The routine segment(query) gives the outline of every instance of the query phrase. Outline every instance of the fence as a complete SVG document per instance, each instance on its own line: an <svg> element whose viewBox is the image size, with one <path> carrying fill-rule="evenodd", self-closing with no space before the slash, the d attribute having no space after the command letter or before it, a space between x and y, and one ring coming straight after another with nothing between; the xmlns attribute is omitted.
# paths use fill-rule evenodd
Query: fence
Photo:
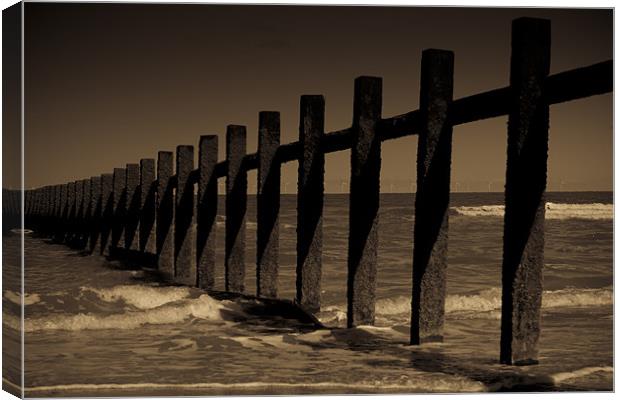
<svg viewBox="0 0 620 400"><path fill-rule="evenodd" d="M320 310L324 168L324 154L351 148L347 300L347 327L374 323L380 182L381 142L418 134L417 189L415 204L411 344L443 340L452 130L453 126L508 114L508 140L505 203L500 361L509 365L537 362L541 304L549 112L549 105L613 91L613 62L609 61L549 76L550 54L550 21L523 17L513 22L510 86L459 99L453 100L453 52L433 49L422 52L420 109L391 118L381 118L382 78L360 77L355 80L353 126L333 133L324 133L324 97L305 94L300 101L299 141L281 145L279 112L260 112L258 153L246 154L246 127L229 124L226 134L226 160L217 163L218 137L214 135L200 136L196 169L193 146L177 146L175 168L173 152L160 151L157 160L146 159L97 177L24 191L25 226L60 242L108 256L150 255L162 274L169 280L210 290L214 285L217 196L217 179L226 177L225 289L231 292L244 292L247 170L257 169L257 250L256 263L257 297L277 298L279 230L280 165L298 160L296 303L311 313ZM6 218L15 215L16 207L5 209Z"/></svg>

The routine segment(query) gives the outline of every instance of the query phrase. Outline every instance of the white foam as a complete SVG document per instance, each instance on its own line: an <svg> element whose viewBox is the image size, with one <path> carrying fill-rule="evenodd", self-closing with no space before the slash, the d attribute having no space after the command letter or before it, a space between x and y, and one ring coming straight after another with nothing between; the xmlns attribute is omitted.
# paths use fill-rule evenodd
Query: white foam
<svg viewBox="0 0 620 400"><path fill-rule="evenodd" d="M556 373L551 375L551 377L555 383L559 383L565 381L579 378L596 373L602 372L607 373L613 373L613 367L609 366L597 366L595 367L587 367L583 368L573 371Z"/></svg>
<svg viewBox="0 0 620 400"><path fill-rule="evenodd" d="M3 293L3 297L13 303L17 305L22 305L22 297L20 293L14 292L6 289ZM36 294L31 294L25 293L23 297L23 303L25 306L32 305L37 303L41 300L39 295L35 293Z"/></svg>
<svg viewBox="0 0 620 400"><path fill-rule="evenodd" d="M159 307L136 311L129 311L119 314L106 315L88 314L81 313L70 315L66 314L54 315L41 318L25 320L24 328L26 332L57 330L77 331L84 330L119 329L134 329L149 324L153 325L178 323L191 318L207 320L221 320L221 310L226 309L225 305L205 294L197 298L183 300L178 303L164 305Z"/></svg>
<svg viewBox="0 0 620 400"><path fill-rule="evenodd" d="M120 285L109 288L100 289L89 287L85 287L79 288L83 291L89 291L95 293L102 300L108 302L115 302L121 300L128 304L140 309L150 309L158 307L168 303L178 301L189 297L190 291L188 287L162 287L138 285Z"/></svg>
<svg viewBox="0 0 620 400"><path fill-rule="evenodd" d="M613 204L592 203L586 204L569 204L546 202L546 219L559 219L557 220L574 219L604 220L613 219L614 214ZM475 217L504 217L504 205L484 205L482 206L469 206L453 207L452 209L459 215Z"/></svg>
<svg viewBox="0 0 620 400"><path fill-rule="evenodd" d="M431 378L416 377L392 383L381 381L362 381L358 383L324 382L304 383L268 382L220 383L203 382L195 383L134 383L74 384L26 387L29 396L42 392L74 391L90 391L113 390L125 391L132 390L147 390L184 389L188 390L197 389L207 390L212 389L225 389L229 392L236 390L251 390L255 392L270 391L279 391L300 389L309 390L325 390L344 391L352 393L386 391L413 392L411 391L453 393L462 392L476 392L485 391L486 387L482 383L458 376L439 375Z"/></svg>
<svg viewBox="0 0 620 400"><path fill-rule="evenodd" d="M592 289L588 288L566 288L560 290L543 292L542 303L542 308L590 307L613 305L613 290L609 288ZM492 313L501 309L501 288L493 287L471 295L447 295L445 308L447 313L478 312L489 312L488 316L493 317L500 314ZM411 297L403 296L393 298L381 299L376 302L376 314L385 316L411 313ZM328 307L334 312L344 312L335 307Z"/></svg>

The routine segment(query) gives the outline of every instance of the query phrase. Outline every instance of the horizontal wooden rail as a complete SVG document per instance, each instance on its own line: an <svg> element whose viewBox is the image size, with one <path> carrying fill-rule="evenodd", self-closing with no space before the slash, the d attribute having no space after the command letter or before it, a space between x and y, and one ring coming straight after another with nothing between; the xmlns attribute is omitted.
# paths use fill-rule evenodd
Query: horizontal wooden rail
<svg viewBox="0 0 620 400"><path fill-rule="evenodd" d="M611 92L613 88L613 81L608 78L613 75L613 61L609 60L585 67L562 72L548 77L546 81L547 102L551 105ZM450 123L454 126L486 119L507 115L509 110L510 87L504 87L454 100L449 110ZM418 134L421 128L421 117L419 109L408 113L381 120L379 124L379 132L381 141L385 141ZM351 127L325 134L322 146L323 153L331 153L349 149L351 144ZM298 160L301 152L301 146L298 141L279 146L277 153L277 157L280 163L284 163ZM258 160L256 152L244 156L244 166L246 170L258 169ZM225 177L227 172L227 160L217 163L214 174L217 178ZM197 182L199 170L195 169L192 173L190 178L193 182ZM176 174L172 181L176 186Z"/></svg>

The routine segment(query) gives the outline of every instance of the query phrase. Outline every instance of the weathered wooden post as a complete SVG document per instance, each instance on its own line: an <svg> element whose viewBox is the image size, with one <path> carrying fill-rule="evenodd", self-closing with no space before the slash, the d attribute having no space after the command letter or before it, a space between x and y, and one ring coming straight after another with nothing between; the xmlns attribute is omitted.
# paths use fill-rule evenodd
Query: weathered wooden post
<svg viewBox="0 0 620 400"><path fill-rule="evenodd" d="M280 112L270 112L264 111L259 113L258 163L257 182L257 267L256 275L257 297L276 298L278 291L279 237L280 189L281 164L277 158L277 151L280 144Z"/></svg>
<svg viewBox="0 0 620 400"><path fill-rule="evenodd" d="M347 326L352 327L360 325L374 324L375 314L375 299L377 260L379 206L380 187L381 143L376 127L381 118L382 94L382 79L373 77L358 77L355 81L354 108L352 134L351 161L350 200L347 297L348 296Z"/></svg>
<svg viewBox="0 0 620 400"><path fill-rule="evenodd" d="M47 232L47 236L53 240L55 236L55 232L57 225L56 217L56 213L58 205L57 194L57 185L50 185L50 206L48 227ZM19 191L10 191L11 201L11 211L12 218L19 218L20 213L19 206Z"/></svg>
<svg viewBox="0 0 620 400"><path fill-rule="evenodd" d="M30 224L30 220L32 203L32 191L30 190L25 190L24 193L24 226L27 228L31 226Z"/></svg>
<svg viewBox="0 0 620 400"><path fill-rule="evenodd" d="M218 135L206 135L200 137L198 169L199 169L197 207L197 261L198 287L209 290L213 288L214 284L216 245L216 224L218 195L217 188L217 177L214 172L218 157Z"/></svg>
<svg viewBox="0 0 620 400"><path fill-rule="evenodd" d="M298 163L297 225L297 258L296 281L296 302L310 313L320 312L321 292L323 223L324 178L324 153L321 147L324 134L324 112L325 104L323 96L317 95L306 95L301 97L300 106L299 140L302 149Z"/></svg>
<svg viewBox="0 0 620 400"><path fill-rule="evenodd" d="M102 179L100 176L90 177L91 197L91 202L90 206L91 210L91 218L88 242L88 248L91 253L94 253L100 242L101 225L102 211L102 202L101 183Z"/></svg>
<svg viewBox="0 0 620 400"><path fill-rule="evenodd" d="M126 191L125 187L126 183L126 168L114 168L113 173L113 184L112 188L113 194L113 221L111 234L111 238L109 246L110 250L121 247L124 243L124 232L126 212Z"/></svg>
<svg viewBox="0 0 620 400"><path fill-rule="evenodd" d="M155 182L156 176L154 159L140 159L140 206L139 229L139 250L145 253L156 254L155 230L156 208L156 187Z"/></svg>
<svg viewBox="0 0 620 400"><path fill-rule="evenodd" d="M172 180L173 170L173 153L166 151L158 151L157 174L158 179L157 192L156 233L156 240L158 260L158 268L163 277L168 280L174 279L174 196Z"/></svg>
<svg viewBox="0 0 620 400"><path fill-rule="evenodd" d="M54 214L56 205L55 200L55 185L48 185L48 209L47 213L48 215L47 219L48 219L46 232L48 237L52 236L54 224ZM16 207L15 209L16 215L19 214ZM17 207L17 201L14 206Z"/></svg>
<svg viewBox="0 0 620 400"><path fill-rule="evenodd" d="M43 211L44 197L44 193L43 188L38 188L36 194L37 192L36 201L36 212L37 230L37 234L41 234L41 232L43 229Z"/></svg>
<svg viewBox="0 0 620 400"><path fill-rule="evenodd" d="M247 172L243 164L243 160L246 153L246 126L230 125L227 128L227 143L226 150L227 166L226 191L226 213L225 254L225 285L226 291L241 293L244 291L245 267L245 242L247 195Z"/></svg>
<svg viewBox="0 0 620 400"><path fill-rule="evenodd" d="M422 55L420 98L420 106L422 125L418 141L417 168L417 188L415 204L412 307L411 344L417 345L422 343L443 340L447 263L448 235L448 221L452 135L452 127L448 119L448 110L453 94L453 72L454 54L449 51L430 49L424 51Z"/></svg>
<svg viewBox="0 0 620 400"><path fill-rule="evenodd" d="M83 180L83 206L82 223L82 227L80 235L80 239L79 248L86 248L88 243L92 220L92 208L91 210L92 196L91 183L90 178Z"/></svg>
<svg viewBox="0 0 620 400"><path fill-rule="evenodd" d="M59 184L53 186L54 190L54 218L51 233L53 241L57 240L56 239L60 224L61 214L61 185Z"/></svg>
<svg viewBox="0 0 620 400"><path fill-rule="evenodd" d="M52 202L52 186L49 185L44 187L45 203L44 201L45 217L45 221L44 225L45 227L44 232L45 230L45 236L49 236L51 227L52 226L51 215L53 203ZM12 190L10 195L11 203L11 207L13 207L12 199L14 198ZM15 213L15 211L14 210L10 211Z"/></svg>
<svg viewBox="0 0 620 400"><path fill-rule="evenodd" d="M500 362L507 364L528 364L537 362L540 330L540 311L543 287L542 282L543 277L545 198L548 143L549 107L545 100L544 83L550 68L550 21L531 18L521 18L513 21L510 83L511 91L511 101L508 124L508 141L505 195L504 249L502 271L502 309Z"/></svg>
<svg viewBox="0 0 620 400"><path fill-rule="evenodd" d="M140 168L138 164L132 163L130 164L126 164L126 182L125 187L126 193L125 197L126 199L125 240L124 247L126 250L137 251L139 250L139 237L138 228L140 213L140 196L141 194L139 190L140 178Z"/></svg>
<svg viewBox="0 0 620 400"><path fill-rule="evenodd" d="M67 185L67 201L68 205L67 222L67 228L65 238L65 243L70 244L74 236L75 230L76 201L75 182L69 182Z"/></svg>
<svg viewBox="0 0 620 400"><path fill-rule="evenodd" d="M44 186L42 189L42 233L47 236L49 227L49 221L50 199L50 190L49 186Z"/></svg>
<svg viewBox="0 0 620 400"><path fill-rule="evenodd" d="M44 235L46 234L48 223L47 219L48 197L48 187L45 186L41 188L41 225L40 232Z"/></svg>
<svg viewBox="0 0 620 400"><path fill-rule="evenodd" d="M111 240L112 229L114 224L114 206L113 183L113 174L101 174L101 205L102 209L101 214L100 233L99 254L107 256L109 255L109 244Z"/></svg>
<svg viewBox="0 0 620 400"><path fill-rule="evenodd" d="M192 286L197 286L196 257L196 233L194 209L194 187L193 183L190 179L190 175L194 168L194 147L186 145L177 146L176 157L176 172L177 180L175 216L175 281L181 283Z"/></svg>
<svg viewBox="0 0 620 400"><path fill-rule="evenodd" d="M64 243L67 230L68 210L68 184L62 184L60 188L60 220L55 241L59 243Z"/></svg>
<svg viewBox="0 0 620 400"><path fill-rule="evenodd" d="M74 231L71 244L72 247L78 248L81 241L81 237L83 228L83 193L84 195L83 186L83 181L78 179L75 183L75 208Z"/></svg>

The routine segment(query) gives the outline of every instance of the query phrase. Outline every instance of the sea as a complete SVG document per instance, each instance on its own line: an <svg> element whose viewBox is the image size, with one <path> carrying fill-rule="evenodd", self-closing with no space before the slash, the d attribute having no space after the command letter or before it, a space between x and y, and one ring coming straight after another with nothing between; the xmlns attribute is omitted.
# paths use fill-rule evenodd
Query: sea
<svg viewBox="0 0 620 400"><path fill-rule="evenodd" d="M25 234L24 355L26 396L115 396L382 393L533 391L612 391L613 383L613 192L560 192L547 194L544 282L539 364L527 366L508 366L499 364L503 193L452 193L451 200L445 331L444 342L412 346L408 344L411 306L414 194L382 194L380 210L376 324L346 329L346 298L348 223L348 194L327 194L325 198L321 311L315 315L321 325L275 310L250 296L239 298L211 295L195 288L169 285L161 281L154 269L129 268L121 262L84 254L31 233ZM3 236L3 369L4 385L20 384L19 355L20 304L19 283L19 235ZM296 196L281 196L279 297L292 300L295 296ZM249 196L246 259L246 294L255 294L255 196ZM217 227L218 244L216 290L224 290L224 203L221 197Z"/></svg>

